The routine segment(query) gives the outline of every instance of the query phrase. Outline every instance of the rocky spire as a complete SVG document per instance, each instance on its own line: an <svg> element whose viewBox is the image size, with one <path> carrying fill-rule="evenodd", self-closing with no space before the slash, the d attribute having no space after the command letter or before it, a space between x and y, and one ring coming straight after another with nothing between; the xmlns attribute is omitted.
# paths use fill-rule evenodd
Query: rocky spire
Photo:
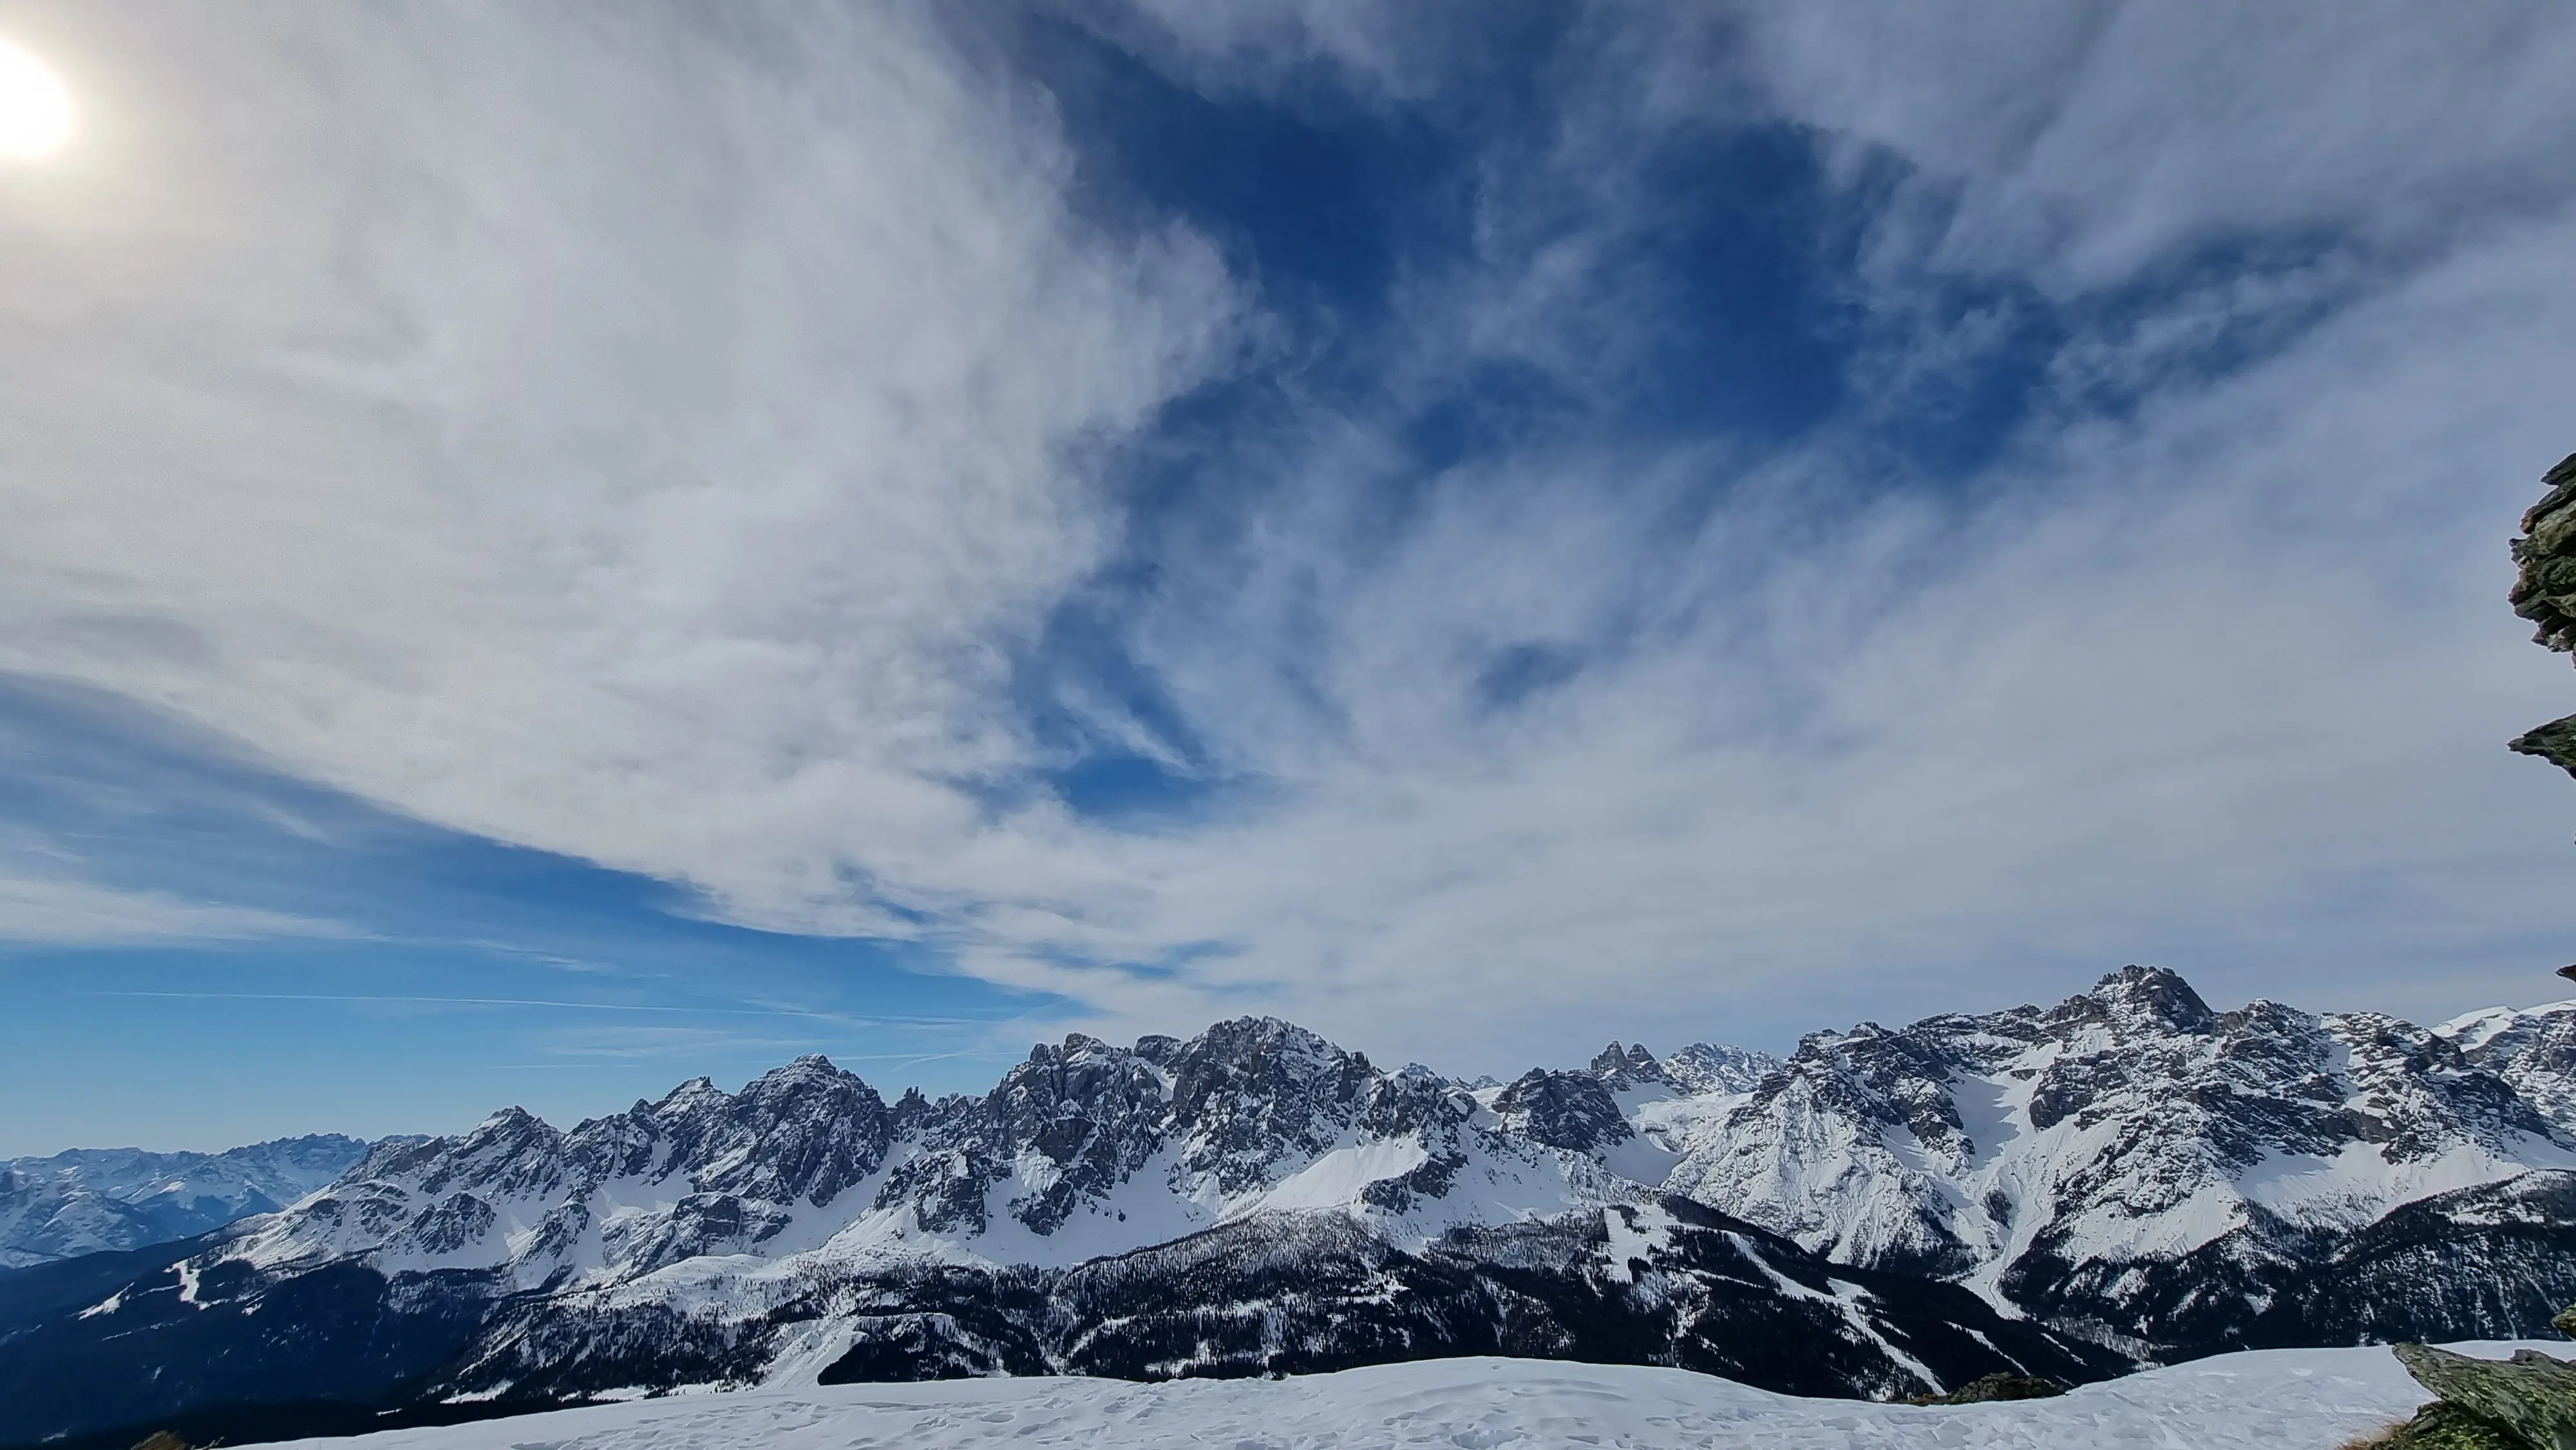
<svg viewBox="0 0 2576 1450"><path fill-rule="evenodd" d="M2576 652L2576 455L2571 455L2544 475L2545 496L2522 517L2523 536L2513 540L2510 547L2520 573L2509 597L2516 614L2536 625L2535 642L2557 652ZM2509 743L2513 751L2538 756L2576 775L2576 714L2537 727Z"/></svg>

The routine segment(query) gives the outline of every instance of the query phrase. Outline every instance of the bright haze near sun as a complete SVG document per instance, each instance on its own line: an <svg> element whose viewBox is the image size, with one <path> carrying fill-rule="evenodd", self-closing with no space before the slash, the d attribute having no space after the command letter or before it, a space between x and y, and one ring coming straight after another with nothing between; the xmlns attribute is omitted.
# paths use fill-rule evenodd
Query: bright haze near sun
<svg viewBox="0 0 2576 1450"><path fill-rule="evenodd" d="M2428 1018L2551 995L2576 796L2502 741L2566 709L2568 677L2509 617L2505 539L2568 435L2576 312L2576 7L2360 4L2261 14L2151 4L1257 3L229 6L12 0L0 17L0 951L0 1154L109 1142L209 1148L285 1131L453 1130L513 1101L562 1121L819 1050L886 1087L978 1088L1040 1036L1190 1031L1240 1013L1280 1014L1379 1058L1469 1074L1584 1061L1606 1040L1786 1047L1807 1029L2058 999L2129 961L2174 967L2223 1007L2259 997Z"/></svg>
<svg viewBox="0 0 2576 1450"><path fill-rule="evenodd" d="M60 150L71 133L73 118L71 99L60 78L38 57L0 36L0 160L24 162L41 161Z"/></svg>

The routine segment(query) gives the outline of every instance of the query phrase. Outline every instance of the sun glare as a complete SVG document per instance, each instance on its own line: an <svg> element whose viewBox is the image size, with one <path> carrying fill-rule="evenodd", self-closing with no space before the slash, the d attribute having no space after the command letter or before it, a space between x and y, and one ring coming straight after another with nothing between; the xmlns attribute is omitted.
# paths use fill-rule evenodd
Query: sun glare
<svg viewBox="0 0 2576 1450"><path fill-rule="evenodd" d="M41 59L5 39L0 39L0 159L33 160L48 156L59 149L70 133L72 122L70 96L60 80Z"/></svg>

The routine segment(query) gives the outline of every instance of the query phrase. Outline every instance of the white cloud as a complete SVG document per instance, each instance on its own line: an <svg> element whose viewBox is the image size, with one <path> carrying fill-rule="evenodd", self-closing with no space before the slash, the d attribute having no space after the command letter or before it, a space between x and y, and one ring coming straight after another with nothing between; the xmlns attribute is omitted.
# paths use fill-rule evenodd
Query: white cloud
<svg viewBox="0 0 2576 1450"><path fill-rule="evenodd" d="M22 29L82 86L94 143L59 172L0 177L0 375L17 401L0 428L0 667L76 677L186 712L334 785L450 825L705 885L754 913L848 904L853 872L903 897L933 861L972 846L976 808L942 781L1012 760L1015 742L988 709L1010 642L1099 557L1104 521L1088 457L1187 380L1229 324L1232 294L1207 249L1180 231L1123 242L1090 234L1065 209L1066 158L1041 101L976 70L912 8L726 10L481 6L228 15L177 6L39 11Z"/></svg>
<svg viewBox="0 0 2576 1450"><path fill-rule="evenodd" d="M2358 3L2315 10L2249 5L2182 7L2142 0L1893 6L1828 3L1735 6L1724 21L1763 97L1791 116L1900 153L1957 198L1938 250L1947 261L2027 272L2054 286L2103 285L2208 244L2331 230L2366 245L2418 250L2502 210L2550 211L2576 184L2576 161L2563 142L2576 109L2559 79L2576 59L2576 24L2562 9L2496 0L2432 9L2395 3ZM1688 97L1688 75L1674 74L1675 100Z"/></svg>
<svg viewBox="0 0 2576 1450"><path fill-rule="evenodd" d="M1814 999L1844 994L1888 1012L1954 1005L1962 994L2046 995L2074 972L2171 949L2214 990L2405 1006L2440 995L2413 983L2508 961L2548 935L2570 804L2547 772L2502 750L2504 738L2564 707L2566 679L2504 613L2502 536L2556 447L2557 337L2576 317L2561 259L2576 230L2560 224L2503 237L2351 313L2250 375L2162 399L2135 423L2040 437L1992 483L1999 499L1961 516L1861 511L1804 545L1756 511L1729 513L1641 584L1635 566L1660 557L1649 510L1596 514L1597 480L1557 474L1529 493L1465 478L1392 560L1344 579L1323 542L1276 550L1278 573L1325 573L1321 681L1340 731L1282 732L1290 695L1267 670L1293 621L1263 616L1270 580L1250 582L1248 615L1185 631L1159 656L1206 728L1288 783L1292 807L1246 825L1105 848L1154 891L1135 907L1092 908L1061 940L1107 958L1200 938L1247 944L1193 968L1197 989L1240 989L1345 1033L1501 1062L1542 1050L1575 1019L1644 1032L1726 1020L1729 1002L1782 998L1760 1030L1816 1021ZM1534 713L1497 723L1472 707L1481 642L1590 635L1608 600L1643 614L1624 646ZM1131 1005L1165 1013L1166 984L1145 983Z"/></svg>
<svg viewBox="0 0 2576 1450"><path fill-rule="evenodd" d="M1169 1022L1199 1002L1266 1001L1353 1037L1505 1064L1550 1045L1573 1019L1658 1032L1672 1016L1774 1033L1844 1000L1891 1015L1995 993L2046 995L2087 969L2169 949L2213 989L2436 1011L2477 1000L2545 939L2566 801L2500 741L2563 706L2564 680L2504 614L2502 533L2562 450L2563 332L2576 318L2564 157L2537 149L2576 105L2540 80L2576 30L2518 11L2411 17L2396 31L2183 21L2184 11L2103 8L2061 58L2041 23L1990 34L1952 7L1885 20L1777 6L1734 17L1767 101L1850 142L1896 148L1956 204L1929 237L1888 216L1877 307L1907 318L1911 287L1958 268L2017 273L2055 291L2121 283L2217 240L2337 240L2370 260L2303 259L2195 289L2064 346L2052 375L2070 396L1952 506L1899 497L1820 521L1812 507L1859 498L1843 438L1739 481L1743 502L1675 545L1676 496L1725 458L1540 455L1446 480L1418 525L1390 541L1353 527L1382 462L1364 419L1319 422L1283 501L1147 625L1146 649L1232 768L1282 781L1286 808L1170 841L1105 841L1125 891L987 924L1113 961L1198 939L1236 943L1175 982L986 962ZM1592 229L1495 259L1497 276L1410 298L1423 370L1491 351L1579 370L1544 327L1601 304L1588 242L1633 221L1636 200L1609 159L1639 147L1635 77L1617 73L1561 144L1566 184L1601 206ZM1499 721L1475 708L1475 677L1503 645L1607 646L1561 696ZM1726 99L1704 47L1663 45L1671 95ZM2210 382L2209 342L2248 327L2271 361ZM2107 385L2143 399L2128 422L2087 421L2070 398ZM1348 51L1326 26L1289 50L1297 59ZM1359 77L1403 62L1361 45Z"/></svg>
<svg viewBox="0 0 2576 1450"><path fill-rule="evenodd" d="M346 938L357 933L340 923L184 898L159 891L124 890L66 877L0 874L0 941L33 946L124 946L189 944L285 937Z"/></svg>
<svg viewBox="0 0 2576 1450"><path fill-rule="evenodd" d="M977 71L901 10L675 31L620 10L326 11L296 17L55 10L38 30L102 108L80 167L0 188L0 384L0 667L74 676L190 713L326 781L433 820L703 886L745 920L831 930L913 930L879 904L919 909L968 971L1071 992L1123 1023L1170 1028L1257 1006L1399 1053L1501 1067L1581 1035L1767 1035L1856 1001L1889 1012L2066 985L2046 973L2188 947L2217 994L2368 983L2375 1002L2426 961L2488 966L2549 931L2566 801L2500 741L2557 709L2565 682L2504 615L2501 535L2556 451L2576 302L2565 178L2534 138L2561 121L2564 30L2528 17L2284 32L2259 13L2183 29L2171 8L2035 13L2005 28L1797 7L1738 14L1725 62L1592 96L1559 163L1585 166L1749 63L1767 105L1836 136L1905 153L1925 187L1886 225L1877 306L1901 316L1922 276L1973 267L2067 293L2118 281L2228 235L2334 232L2400 259L2188 297L2130 330L2079 337L2058 359L2069 390L2110 378L2147 395L2125 422L2051 412L1959 496L1863 503L1870 455L1837 436L1752 470L1717 455L1566 446L1442 479L1414 524L1353 549L1355 507L1388 464L1380 417L1316 416L1276 445L1283 488L1235 552L1165 559L1171 590L1134 639L1225 766L1276 785L1264 806L1164 835L1105 831L1043 804L996 820L953 781L1030 762L999 695L1009 649L1101 558L1114 522L1084 463L1207 365L1239 303L1205 250L1181 232L1117 243L1074 221L1046 107ZM1403 301L1426 376L1585 304L1580 235L1524 275L1424 279ZM2331 306L2334 318L2215 385L2173 361L2227 319ZM1520 644L1558 646L1580 673L1514 712L1480 707L1477 678ZM1413 95L1403 48L1339 11L1311 44ZM1734 502L1704 520L1677 502L1712 473L1735 475ZM1251 25L1213 35L1235 65L1284 40ZM1210 942L1182 971L1123 971ZM1574 370L1581 349L1514 354Z"/></svg>

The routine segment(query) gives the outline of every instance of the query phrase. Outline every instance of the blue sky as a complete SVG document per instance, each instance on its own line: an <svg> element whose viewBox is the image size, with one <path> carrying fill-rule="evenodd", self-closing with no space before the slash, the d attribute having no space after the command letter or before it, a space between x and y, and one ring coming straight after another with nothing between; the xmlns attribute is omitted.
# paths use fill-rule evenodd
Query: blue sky
<svg viewBox="0 0 2576 1450"><path fill-rule="evenodd" d="M1584 1059L1605 1039L1788 1046L1806 1029L2058 998L2129 960L2174 966L2212 997L2439 1016L2554 995L2571 798L2501 741L2569 708L2565 664L2529 647L2503 605L2510 524L2563 453L2576 292L2576 15L2544 5L2189 11L2153 5L1132 4L304 8L2 4L0 30L64 74L80 119L67 149L0 182L0 1094L0 1153L109 1142L211 1147L281 1132L451 1130L511 1101L563 1120L820 1050L889 1088L978 1089L1041 1035L1190 1030L1241 1011L1285 1014L1380 1057L1473 1073Z"/></svg>

